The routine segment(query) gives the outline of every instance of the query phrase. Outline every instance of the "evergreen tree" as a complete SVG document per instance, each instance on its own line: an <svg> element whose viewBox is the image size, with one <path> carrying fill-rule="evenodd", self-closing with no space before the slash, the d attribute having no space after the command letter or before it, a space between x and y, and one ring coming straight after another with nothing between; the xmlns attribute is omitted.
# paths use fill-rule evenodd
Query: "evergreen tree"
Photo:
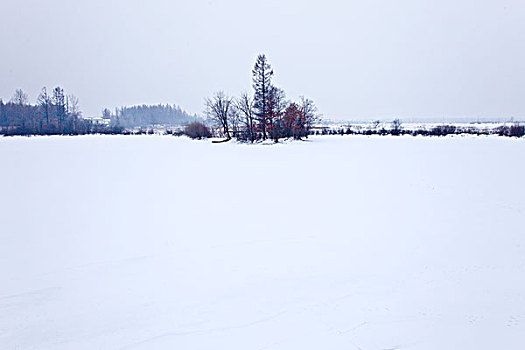
<svg viewBox="0 0 525 350"><path fill-rule="evenodd" d="M267 130L268 124L271 118L270 94L271 94L272 87L271 80L274 73L264 54L260 54L257 58L255 65L252 71L253 79L253 87L255 91L254 96L254 108L256 119L259 123L263 135L263 139L267 139Z"/></svg>
<svg viewBox="0 0 525 350"><path fill-rule="evenodd" d="M56 87L53 91L53 102L55 106L56 115L57 121L57 125L60 131L66 115L66 104L64 92L62 88L58 87Z"/></svg>

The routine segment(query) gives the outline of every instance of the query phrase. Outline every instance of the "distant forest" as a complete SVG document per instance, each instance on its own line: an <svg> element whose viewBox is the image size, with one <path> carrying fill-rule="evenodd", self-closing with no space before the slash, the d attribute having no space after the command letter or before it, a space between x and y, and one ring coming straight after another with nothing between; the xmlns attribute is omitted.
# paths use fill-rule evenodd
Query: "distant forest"
<svg viewBox="0 0 525 350"><path fill-rule="evenodd" d="M33 105L29 103L27 94L21 90L17 90L11 100L6 103L0 99L0 134L7 135L73 135L97 133L110 133L114 131L106 126L97 124L87 119L83 118L78 106L78 99L73 95L66 95L61 87L56 87L50 95L44 87L38 97L37 103Z"/></svg>
<svg viewBox="0 0 525 350"><path fill-rule="evenodd" d="M156 126L183 126L201 120L195 115L191 115L184 111L178 105L146 105L116 108L114 115L107 109L102 110L102 119L84 118L79 108L79 101L77 97L71 94L67 95L61 87L54 88L50 94L45 86L40 93L35 104L29 103L28 95L20 89L16 90L12 98L7 103L0 99L0 135L78 135L99 133L104 134L115 134L126 133L126 129L141 128L148 128Z"/></svg>
<svg viewBox="0 0 525 350"><path fill-rule="evenodd" d="M191 115L184 111L179 106L164 105L161 104L157 105L146 105L126 107L117 108L113 116L107 108L103 112L103 119L111 119L113 127L132 128L138 128L149 127L157 125L166 126L182 126L198 120L199 118L195 115Z"/></svg>

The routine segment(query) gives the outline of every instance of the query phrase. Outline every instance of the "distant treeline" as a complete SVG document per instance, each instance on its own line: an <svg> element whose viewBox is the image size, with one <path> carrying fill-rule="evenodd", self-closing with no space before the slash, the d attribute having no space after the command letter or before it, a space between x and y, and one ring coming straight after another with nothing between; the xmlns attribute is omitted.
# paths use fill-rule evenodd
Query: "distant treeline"
<svg viewBox="0 0 525 350"><path fill-rule="evenodd" d="M44 86L41 91L35 104L30 104L26 93L21 90L17 90L9 102L5 102L0 98L0 135L76 135L100 133L105 134L128 134L125 129L144 128L159 126L183 126L199 120L198 116L188 114L177 105L146 105L116 108L114 115L108 109L104 109L102 113L103 122L95 121L88 118L83 118L79 106L78 98L73 95L66 95L61 87L56 87L50 94Z"/></svg>
<svg viewBox="0 0 525 350"><path fill-rule="evenodd" d="M119 130L114 130L106 126L96 124L91 121L82 118L78 105L78 99L73 95L66 95L61 87L56 87L50 95L44 87L38 97L37 103L33 105L28 102L27 94L21 90L17 90L11 100L6 103L0 99L0 134L7 135L73 135L99 133L108 133L119 132Z"/></svg>
<svg viewBox="0 0 525 350"><path fill-rule="evenodd" d="M440 125L432 127L428 129L424 128L414 129L404 129L400 120L397 119L392 122L391 128L378 128L379 121L377 121L373 127L364 129L362 128L357 129L350 126L334 128L324 127L312 130L312 134L319 135L380 135L384 136L389 135L434 136L442 136L467 134L480 136L483 135L495 135L513 137L521 137L525 136L525 126L518 123L508 126L500 126L492 129L486 128L483 129L475 127L463 127L452 125Z"/></svg>
<svg viewBox="0 0 525 350"><path fill-rule="evenodd" d="M188 124L197 120L199 118L195 115L191 115L182 110L179 106L164 105L161 104L157 105L146 105L126 107L117 108L113 115L107 108L103 112L103 118L107 119L111 119L111 125L124 128L143 128L157 125L162 126L180 126Z"/></svg>

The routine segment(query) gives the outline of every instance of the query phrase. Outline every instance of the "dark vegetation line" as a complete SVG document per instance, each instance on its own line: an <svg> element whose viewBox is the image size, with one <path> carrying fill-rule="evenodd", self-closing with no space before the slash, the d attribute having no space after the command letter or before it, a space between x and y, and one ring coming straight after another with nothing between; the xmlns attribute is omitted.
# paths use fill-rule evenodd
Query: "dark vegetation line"
<svg viewBox="0 0 525 350"><path fill-rule="evenodd" d="M376 135L385 136L389 135L396 136L404 135L419 136L437 136L460 135L474 135L481 136L494 135L512 137L521 137L525 136L525 126L518 123L509 126L505 125L490 129L490 128L481 129L473 126L467 127L463 127L452 125L438 125L430 128L408 129L403 129L401 121L397 119L392 122L391 128L377 128L378 121L369 128L352 128L351 126L335 128L323 127L317 127L310 133L313 135Z"/></svg>

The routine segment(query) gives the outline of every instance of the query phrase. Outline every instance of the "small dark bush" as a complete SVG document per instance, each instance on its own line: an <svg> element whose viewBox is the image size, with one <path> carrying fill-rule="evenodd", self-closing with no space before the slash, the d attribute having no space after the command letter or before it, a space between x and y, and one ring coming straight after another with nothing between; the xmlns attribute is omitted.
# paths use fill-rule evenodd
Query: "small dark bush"
<svg viewBox="0 0 525 350"><path fill-rule="evenodd" d="M525 126L521 125L512 125L509 130L509 136L514 137L523 137L525 134Z"/></svg>
<svg viewBox="0 0 525 350"><path fill-rule="evenodd" d="M392 123L390 134L396 136L403 134L401 132L402 130L401 125L401 121L398 119L394 119Z"/></svg>
<svg viewBox="0 0 525 350"><path fill-rule="evenodd" d="M198 122L194 122L185 127L184 132L184 134L193 139L198 139L207 138L211 137L211 133L208 127L203 124Z"/></svg>
<svg viewBox="0 0 525 350"><path fill-rule="evenodd" d="M430 134L430 135L437 136L444 136L454 134L456 134L456 127L452 125L443 125L441 126L437 126L431 129Z"/></svg>
<svg viewBox="0 0 525 350"><path fill-rule="evenodd" d="M502 126L497 129L497 132L499 136L519 137L523 137L525 134L525 126L524 126L517 124L516 125L508 126Z"/></svg>

